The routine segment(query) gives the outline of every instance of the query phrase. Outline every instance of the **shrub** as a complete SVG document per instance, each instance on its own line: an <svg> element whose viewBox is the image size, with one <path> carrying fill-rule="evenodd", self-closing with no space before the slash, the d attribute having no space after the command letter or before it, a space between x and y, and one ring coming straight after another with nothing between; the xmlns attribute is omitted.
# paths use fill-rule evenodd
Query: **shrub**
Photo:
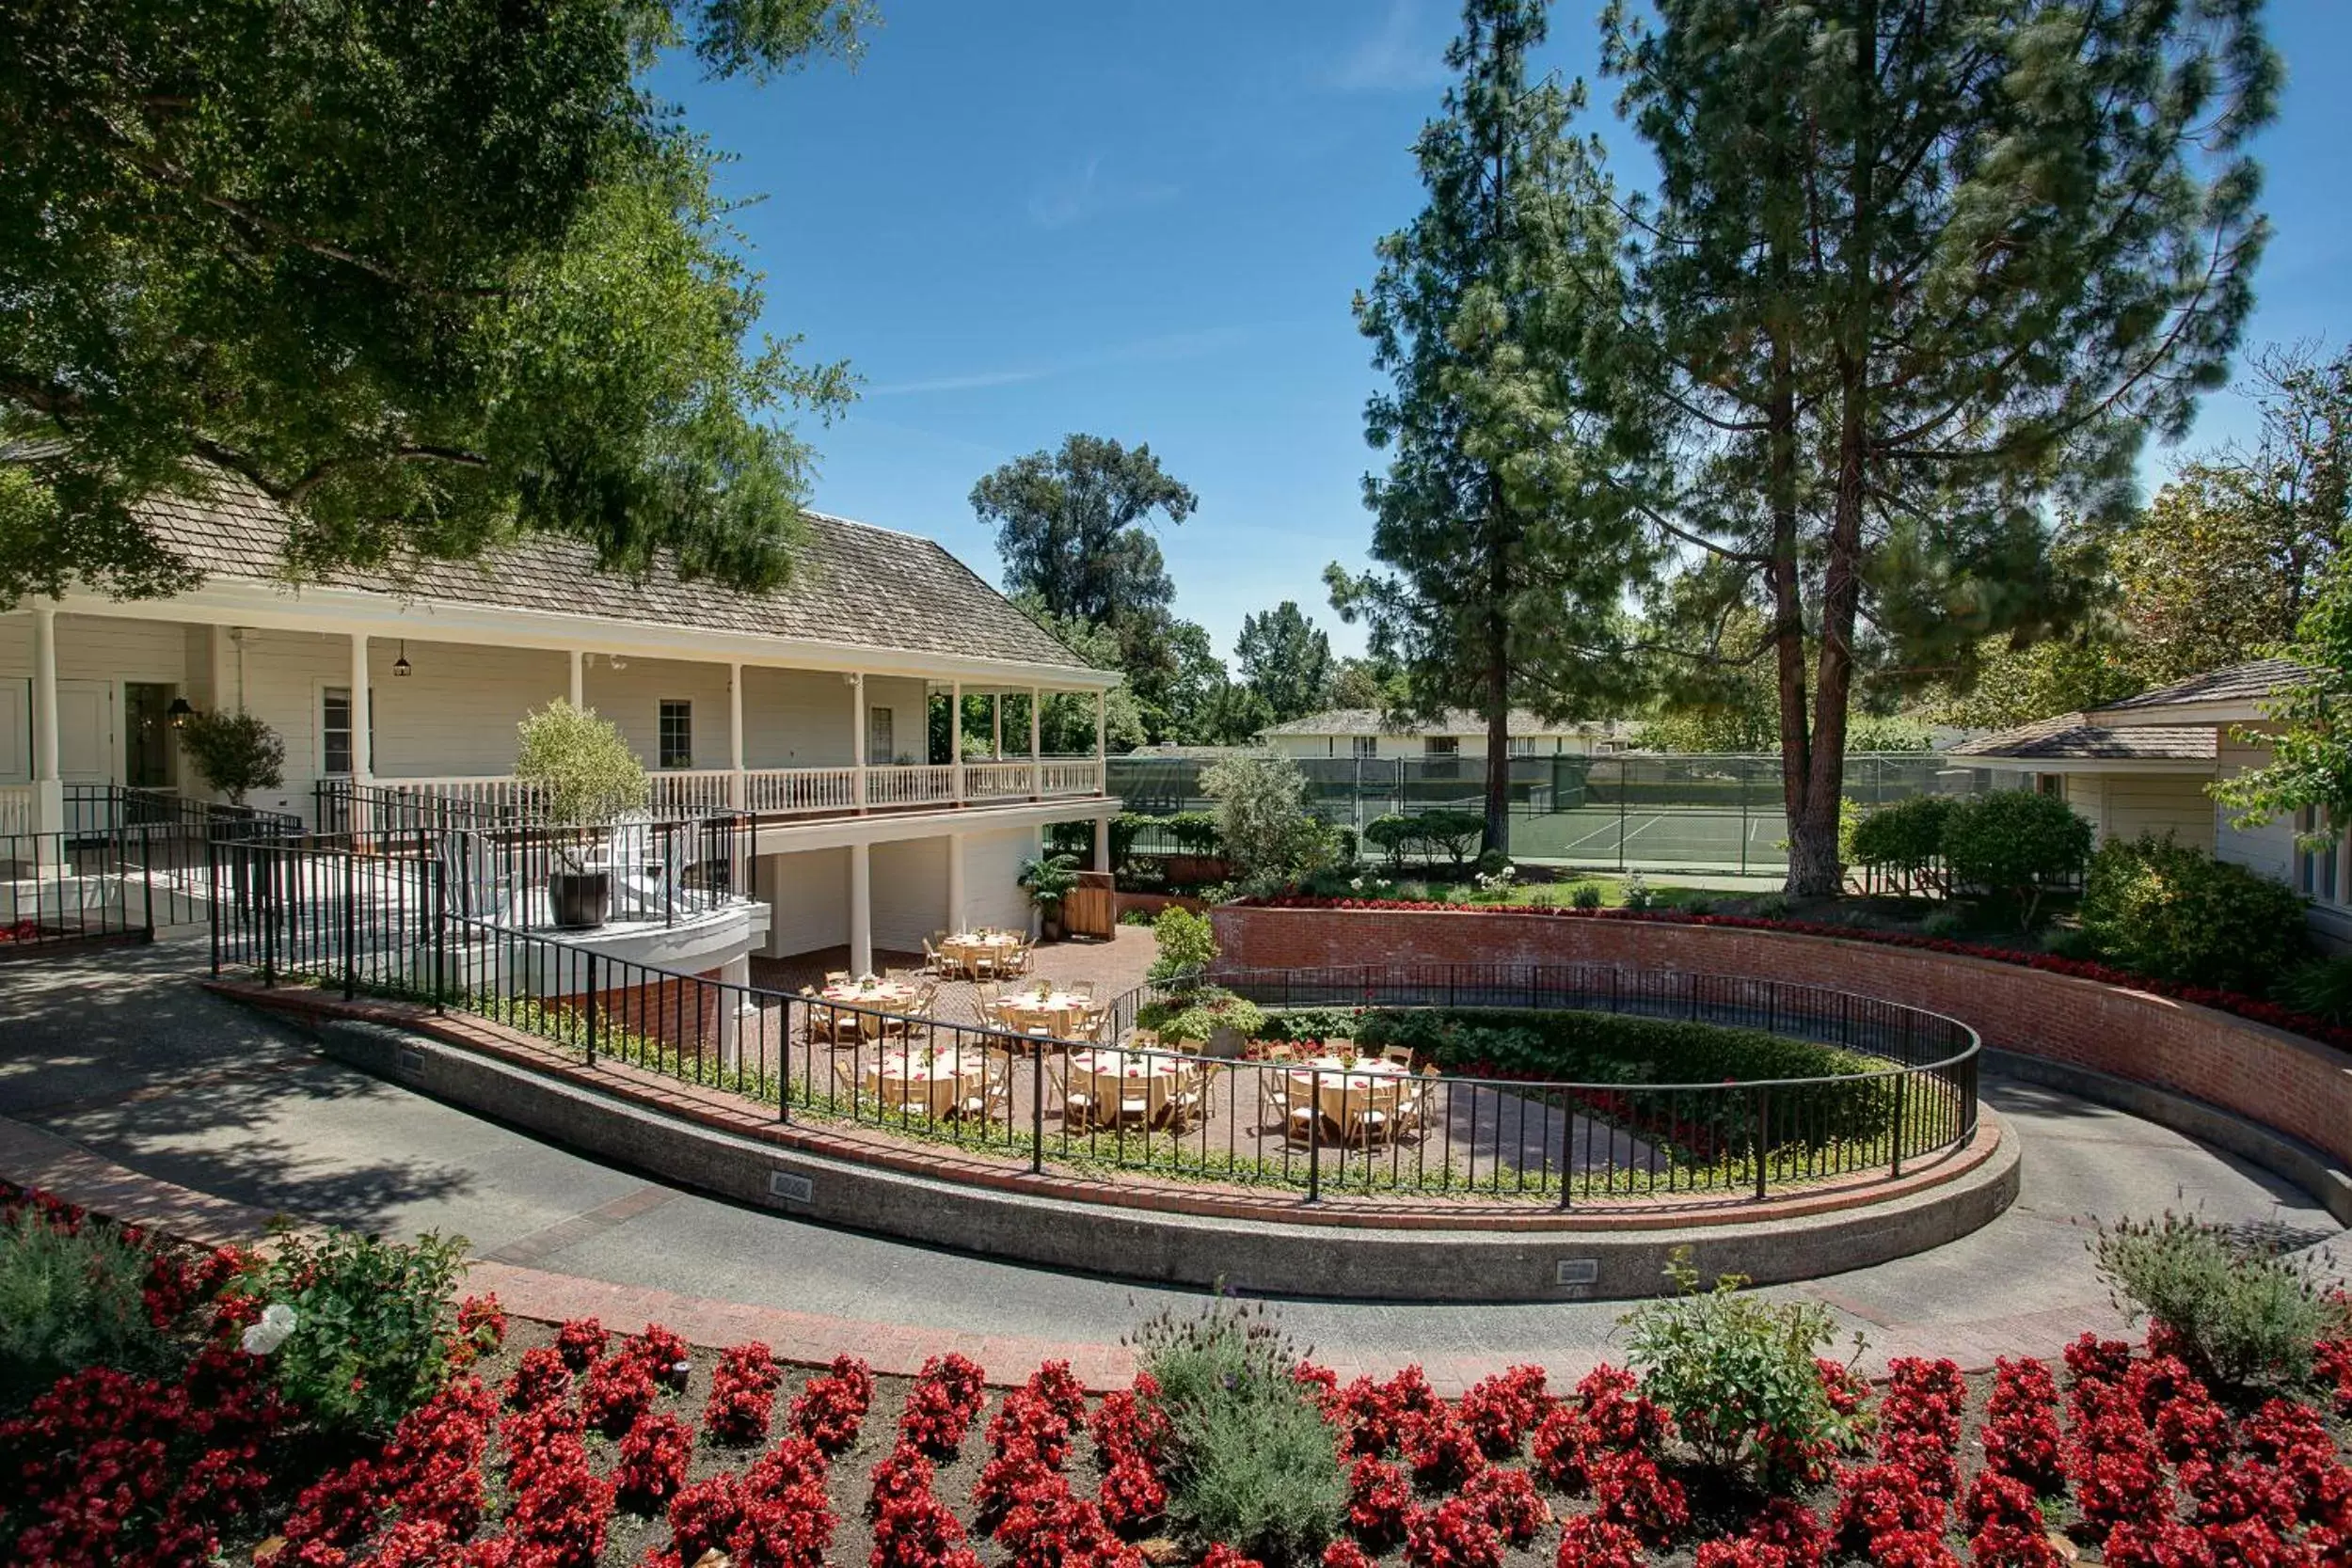
<svg viewBox="0 0 2352 1568"><path fill-rule="evenodd" d="M2223 1228L2169 1212L2156 1220L2103 1226L2093 1246L2099 1273L2132 1317L2148 1316L2165 1330L2181 1356L2201 1377L2233 1388L2299 1386L2312 1376L2317 1341L2344 1332L2347 1308L2327 1293L2312 1269L2265 1248L2237 1243Z"/></svg>
<svg viewBox="0 0 2352 1568"><path fill-rule="evenodd" d="M1934 887L1931 876L1943 854L1944 838L1954 803L1948 798L1921 794L1882 808L1860 817L1851 833L1851 858L1855 863L1887 873L1905 890Z"/></svg>
<svg viewBox="0 0 2352 1568"><path fill-rule="evenodd" d="M1155 1032L1164 1043L1173 1046L1201 1043L1222 1027L1236 1031L1245 1040L1257 1037L1265 1025L1266 1014L1255 1004L1218 988L1203 988L1190 991L1182 1000L1152 1004L1138 1010L1137 1026Z"/></svg>
<svg viewBox="0 0 2352 1568"><path fill-rule="evenodd" d="M530 713L518 725L517 780L538 792L550 821L564 825L596 826L611 822L644 806L651 789L643 765L616 725L589 709L578 708L560 697L544 708Z"/></svg>
<svg viewBox="0 0 2352 1568"><path fill-rule="evenodd" d="M1145 978L1160 984L1204 973L1217 960L1218 950L1209 917L1170 904L1152 922L1157 955Z"/></svg>
<svg viewBox="0 0 2352 1568"><path fill-rule="evenodd" d="M336 1230L315 1241L287 1228L271 1254L251 1265L240 1280L243 1290L265 1303L293 1307L294 1329L270 1355L276 1384L283 1394L331 1433L380 1436L439 1387L448 1373L450 1330L454 1324L454 1294L468 1247L464 1238L426 1233L408 1245Z"/></svg>
<svg viewBox="0 0 2352 1568"><path fill-rule="evenodd" d="M187 716L179 733L181 749L192 770L209 787L224 795L232 804L243 804L246 795L255 789L276 789L283 784L284 742L262 720L247 712L213 712Z"/></svg>
<svg viewBox="0 0 2352 1568"><path fill-rule="evenodd" d="M151 1322L142 1294L151 1263L116 1227L87 1218L66 1224L30 1202L8 1213L0 1228L0 1396L11 1396L93 1365L131 1370L154 1368L167 1358L167 1340Z"/></svg>
<svg viewBox="0 0 2352 1568"><path fill-rule="evenodd" d="M1486 818L1479 813L1448 809L1420 813L1414 818L1419 841L1426 847L1429 857L1434 860L1439 851L1448 856L1456 873L1464 869L1484 836Z"/></svg>
<svg viewBox="0 0 2352 1568"><path fill-rule="evenodd" d="M1220 853L1223 846L1216 815L1206 812L1182 812L1164 819L1164 830L1178 847L1190 854L1206 856Z"/></svg>
<svg viewBox="0 0 2352 1568"><path fill-rule="evenodd" d="M2352 957L2339 956L2310 960L2289 971L2273 990L2275 998L2291 1008L2339 1025L2352 1022Z"/></svg>
<svg viewBox="0 0 2352 1568"><path fill-rule="evenodd" d="M1634 872L1627 878L1622 889L1622 904L1626 910L1639 911L1650 909L1656 898L1642 873Z"/></svg>
<svg viewBox="0 0 2352 1568"><path fill-rule="evenodd" d="M1671 1415L1681 1433L1709 1463L1725 1469L1747 1462L1769 1487L1793 1485L1853 1436L1851 1420L1834 1404L1816 1360L1817 1351L1836 1338L1835 1322L1826 1308L1812 1302L1768 1303L1743 1291L1744 1277L1725 1275L1704 1291L1685 1249L1677 1249L1666 1271L1678 1294L1640 1306L1619 1320L1629 1330L1629 1359L1643 1373L1642 1391Z"/></svg>
<svg viewBox="0 0 2352 1568"><path fill-rule="evenodd" d="M1201 789L1217 803L1216 827L1236 878L1253 892L1272 892L1333 863L1337 855L1336 835L1306 805L1306 779L1296 764L1283 757L1249 754L1226 758L1212 765L1202 775Z"/></svg>
<svg viewBox="0 0 2352 1568"><path fill-rule="evenodd" d="M2091 825L2059 798L2013 789L1952 803L1946 815L1941 845L1953 886L1981 889L2006 903L2016 914L2022 929L2033 928L2042 895L2050 885L2077 876L2090 857L2096 835Z"/></svg>
<svg viewBox="0 0 2352 1568"><path fill-rule="evenodd" d="M1292 1377L1300 1356L1267 1318L1219 1306L1184 1322L1166 1315L1146 1323L1136 1336L1138 1361L1156 1385L1147 1402L1167 1420L1168 1519L1199 1543L1223 1542L1271 1565L1304 1560L1340 1531L1350 1495L1334 1433L1309 1389Z"/></svg>
<svg viewBox="0 0 2352 1568"><path fill-rule="evenodd" d="M2111 841L2093 859L2081 905L2080 922L2106 958L2147 974L2188 984L2259 992L2304 955L2308 942L2300 897L2283 885L2166 837L2144 835L2134 841Z"/></svg>
<svg viewBox="0 0 2352 1568"><path fill-rule="evenodd" d="M1419 842L1419 832L1413 817L1398 814L1386 814L1366 822L1361 832L1363 842L1384 851L1391 866L1401 866L1407 851Z"/></svg>
<svg viewBox="0 0 2352 1568"><path fill-rule="evenodd" d="M1966 934L1968 922L1958 911L1940 909L1931 912L1920 923L1921 935L1937 940L1953 940Z"/></svg>
<svg viewBox="0 0 2352 1568"><path fill-rule="evenodd" d="M1792 903L1784 893L1772 893L1756 900L1752 911L1756 918L1771 920L1788 919L1792 911Z"/></svg>
<svg viewBox="0 0 2352 1568"><path fill-rule="evenodd" d="M1017 874L1016 885L1025 890L1044 919L1057 920L1062 903L1079 884L1075 857L1068 854L1051 853L1030 858L1024 862Z"/></svg>
<svg viewBox="0 0 2352 1568"><path fill-rule="evenodd" d="M1603 897L1600 888L1596 884L1589 882L1582 882L1576 885L1570 893L1571 906L1580 911L1594 911L1602 907Z"/></svg>

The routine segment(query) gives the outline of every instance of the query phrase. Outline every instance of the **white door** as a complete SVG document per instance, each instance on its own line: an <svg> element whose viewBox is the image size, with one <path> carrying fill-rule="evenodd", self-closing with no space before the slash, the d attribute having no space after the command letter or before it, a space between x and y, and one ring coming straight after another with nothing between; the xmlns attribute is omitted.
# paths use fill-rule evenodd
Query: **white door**
<svg viewBox="0 0 2352 1568"><path fill-rule="evenodd" d="M61 680L57 683L59 729L59 776L68 784L106 784L114 781L115 730L115 689L110 681Z"/></svg>
<svg viewBox="0 0 2352 1568"><path fill-rule="evenodd" d="M24 679L0 679L0 784L29 783L31 775L30 682Z"/></svg>

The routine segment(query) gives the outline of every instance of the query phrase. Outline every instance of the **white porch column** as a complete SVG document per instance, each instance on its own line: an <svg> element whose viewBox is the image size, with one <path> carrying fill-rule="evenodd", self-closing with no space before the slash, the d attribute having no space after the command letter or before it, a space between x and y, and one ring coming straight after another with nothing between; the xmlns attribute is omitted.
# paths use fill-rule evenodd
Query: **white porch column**
<svg viewBox="0 0 2352 1568"><path fill-rule="evenodd" d="M861 813L866 811L868 800L866 777L866 708L863 672L858 672L852 677L852 764L854 771L854 797L856 809Z"/></svg>
<svg viewBox="0 0 2352 1568"><path fill-rule="evenodd" d="M1001 689L991 692L992 734L991 760L1003 760L1003 739L1002 708L1003 693Z"/></svg>
<svg viewBox="0 0 2352 1568"><path fill-rule="evenodd" d="M873 971L870 909L870 848L866 843L855 843L849 847L849 920L850 969L853 976L862 976Z"/></svg>
<svg viewBox="0 0 2352 1568"><path fill-rule="evenodd" d="M959 934L966 929L965 912L966 907L966 834L951 833L947 836L946 907L946 925L950 934Z"/></svg>
<svg viewBox="0 0 2352 1568"><path fill-rule="evenodd" d="M739 660L730 664L730 748L732 777L730 784L729 804L734 809L740 811L746 806L744 723L743 668Z"/></svg>
<svg viewBox="0 0 2352 1568"><path fill-rule="evenodd" d="M370 690L369 639L365 633L356 632L350 635L351 651L350 693L352 777L355 784L365 784L373 780L372 734L372 696Z"/></svg>
<svg viewBox="0 0 2352 1568"><path fill-rule="evenodd" d="M1099 872L1109 872L1115 869L1110 863L1110 817L1097 815L1093 824L1093 868Z"/></svg>
<svg viewBox="0 0 2352 1568"><path fill-rule="evenodd" d="M584 650L574 648L568 654L569 690L568 694L570 705L577 709L584 708Z"/></svg>
<svg viewBox="0 0 2352 1568"><path fill-rule="evenodd" d="M35 786L32 829L37 833L62 832L66 827L61 776L55 607L49 600L36 600L32 606L34 621L33 744L33 782Z"/></svg>
<svg viewBox="0 0 2352 1568"><path fill-rule="evenodd" d="M1099 689L1096 693L1095 756L1097 767L1098 796L1107 793L1106 746L1106 692Z"/></svg>
<svg viewBox="0 0 2352 1568"><path fill-rule="evenodd" d="M952 767L952 786L955 805L963 805L965 792L961 710L962 685L960 678L951 683L950 705L951 712L949 762Z"/></svg>
<svg viewBox="0 0 2352 1568"><path fill-rule="evenodd" d="M747 1020L756 1020L760 1009L746 989L750 983L749 953L729 959L722 966L721 978L726 988L720 994L720 1046L722 1067L734 1068L740 1064L742 1030Z"/></svg>
<svg viewBox="0 0 2352 1568"><path fill-rule="evenodd" d="M1033 800L1042 798L1041 752L1041 704L1040 689L1034 686L1030 689L1028 713L1029 745L1029 794Z"/></svg>

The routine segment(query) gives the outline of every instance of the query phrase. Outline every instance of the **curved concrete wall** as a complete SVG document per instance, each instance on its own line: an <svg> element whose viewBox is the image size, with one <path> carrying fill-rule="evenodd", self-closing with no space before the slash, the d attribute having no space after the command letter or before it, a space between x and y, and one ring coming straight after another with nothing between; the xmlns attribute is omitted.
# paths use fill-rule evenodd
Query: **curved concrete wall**
<svg viewBox="0 0 2352 1568"><path fill-rule="evenodd" d="M1213 912L1223 962L1233 967L1289 967L1409 962L1608 962L1820 984L1899 1000L1961 1019L1977 1029L1990 1049L2044 1059L2207 1103L2312 1146L2339 1166L2352 1165L2352 1056L2287 1032L2152 993L1993 960L1888 944L1759 929L1606 918L1477 911L1256 908L1227 906Z"/></svg>

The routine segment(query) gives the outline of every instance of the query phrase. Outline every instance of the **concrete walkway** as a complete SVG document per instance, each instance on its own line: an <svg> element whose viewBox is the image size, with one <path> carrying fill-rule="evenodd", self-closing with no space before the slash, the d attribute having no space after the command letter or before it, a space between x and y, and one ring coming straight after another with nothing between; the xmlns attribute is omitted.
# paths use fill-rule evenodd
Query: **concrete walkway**
<svg viewBox="0 0 2352 1568"><path fill-rule="evenodd" d="M794 1354L866 1354L880 1364L952 1347L1009 1357L1064 1352L1112 1373L1120 1337L1148 1313L1197 1305L1189 1293L1057 1274L828 1228L697 1196L572 1154L320 1058L293 1029L204 993L194 982L202 949L165 946L0 961L0 1175L20 1176L70 1148L154 1180L258 1208L401 1236L430 1227L468 1236L501 1291L527 1291L552 1310L673 1314L725 1333L788 1336ZM2085 1250L2092 1221L2184 1208L2233 1225L2269 1227L2298 1247L2333 1239L2340 1228L2303 1195L2263 1170L2143 1121L2042 1089L1994 1078L1984 1094L2009 1120L2024 1147L2024 1196L2010 1212L1974 1236L1929 1254L1774 1291L1817 1297L1871 1341L1867 1365L1903 1354L1950 1354L1974 1367L1999 1354L2051 1354L2075 1333L2122 1328ZM1334 1367L1379 1371L1416 1359L1451 1385L1517 1361L1537 1361L1565 1375L1613 1354L1617 1304L1454 1307L1295 1301L1282 1305L1284 1324Z"/></svg>

